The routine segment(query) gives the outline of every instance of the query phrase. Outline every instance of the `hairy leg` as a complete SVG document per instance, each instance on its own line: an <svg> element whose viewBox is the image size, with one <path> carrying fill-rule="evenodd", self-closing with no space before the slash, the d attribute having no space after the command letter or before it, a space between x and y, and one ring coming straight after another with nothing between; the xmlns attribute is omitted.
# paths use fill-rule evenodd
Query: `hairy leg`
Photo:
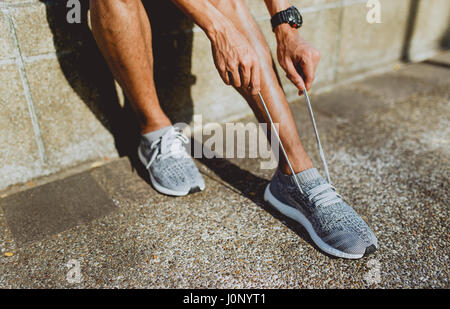
<svg viewBox="0 0 450 309"><path fill-rule="evenodd" d="M168 118L161 109L154 84L153 73L153 60L151 26L141 0L90 0L92 28L93 34L101 51L105 58L114 76L121 86L138 116L142 134L154 131L171 124Z"/></svg>
<svg viewBox="0 0 450 309"><path fill-rule="evenodd" d="M296 173L313 167L312 161L306 153L302 145L289 107L284 93L276 75L273 65L273 60L269 48L265 39L255 21L251 15L243 0L209 0L214 6L232 21L235 26L252 44L260 59L261 67L261 93L265 101L274 122L279 124L279 131L281 139L293 168ZM240 91L254 112L259 122L264 123L270 123L261 104L258 96L253 96L245 91ZM287 174L291 174L287 164L281 154L280 159L280 167L283 172Z"/></svg>

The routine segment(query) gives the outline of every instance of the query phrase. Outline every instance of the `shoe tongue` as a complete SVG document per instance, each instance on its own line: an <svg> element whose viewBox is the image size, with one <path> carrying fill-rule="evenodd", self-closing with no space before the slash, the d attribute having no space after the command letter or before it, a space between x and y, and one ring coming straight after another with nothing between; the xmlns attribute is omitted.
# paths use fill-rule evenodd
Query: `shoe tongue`
<svg viewBox="0 0 450 309"><path fill-rule="evenodd" d="M184 147L183 142L179 137L179 135L176 129L175 128L171 128L171 130L170 130L162 136L160 146L160 153L163 155L168 155L181 158L181 157L185 157L189 156L186 151Z"/></svg>
<svg viewBox="0 0 450 309"><path fill-rule="evenodd" d="M161 143L160 145L162 154L165 154L178 148L181 142L177 139L175 134L176 132L174 128L170 128L161 138Z"/></svg>
<svg viewBox="0 0 450 309"><path fill-rule="evenodd" d="M173 127L169 127L165 133L160 137L163 139L168 139L173 138L173 136L176 132L175 128Z"/></svg>
<svg viewBox="0 0 450 309"><path fill-rule="evenodd" d="M300 185L304 191L308 191L317 186L323 184L327 183L325 179L319 173L316 168L312 168L307 170L306 170L296 174L295 176L296 176L298 180ZM291 175L291 179L295 185L295 181Z"/></svg>

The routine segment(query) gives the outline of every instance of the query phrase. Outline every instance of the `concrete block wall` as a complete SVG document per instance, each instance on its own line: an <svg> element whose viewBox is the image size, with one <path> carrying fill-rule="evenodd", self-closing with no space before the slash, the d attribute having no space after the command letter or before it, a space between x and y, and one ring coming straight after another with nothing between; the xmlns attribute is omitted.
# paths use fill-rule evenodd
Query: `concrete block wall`
<svg viewBox="0 0 450 309"><path fill-rule="evenodd" d="M87 1L83 2L83 23L69 25L66 21L66 0L0 0L0 189L85 162L131 154L136 144L136 123L133 115L96 47L86 21ZM388 67L402 58L418 61L434 54L449 45L449 22L450 2L446 0L380 0L382 24L370 24L366 22L367 0L294 0L293 4L300 8L306 22L300 33L321 51L323 58L318 69L315 91L344 81ZM155 58L155 76L161 104L173 121L191 122L194 114L202 114L204 122L236 119L251 112L242 99L233 89L222 84L211 59L210 43L203 32L167 1L144 1L152 22ZM276 44L270 26L269 17L262 0L245 0L266 37L275 56ZM280 74L287 96L293 100L296 92L284 76ZM170 21L164 19L169 13L172 17Z"/></svg>

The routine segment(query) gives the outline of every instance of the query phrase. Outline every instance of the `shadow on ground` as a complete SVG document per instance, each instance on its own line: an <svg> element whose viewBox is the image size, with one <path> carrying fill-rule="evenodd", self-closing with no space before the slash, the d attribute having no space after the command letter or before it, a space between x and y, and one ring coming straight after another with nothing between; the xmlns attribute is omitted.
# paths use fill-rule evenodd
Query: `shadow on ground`
<svg viewBox="0 0 450 309"><path fill-rule="evenodd" d="M297 222L284 215L264 200L264 192L270 181L260 177L232 162L215 154L213 158L207 158L203 157L197 160L220 178L220 182L238 194L244 196L249 199L282 223L298 235L312 246L328 257L336 258L324 252L314 243L304 227ZM204 145L200 143L192 138L191 140L192 150L196 147L203 149ZM207 152L214 153L214 151L208 148ZM204 177L211 177L210 175L204 173Z"/></svg>

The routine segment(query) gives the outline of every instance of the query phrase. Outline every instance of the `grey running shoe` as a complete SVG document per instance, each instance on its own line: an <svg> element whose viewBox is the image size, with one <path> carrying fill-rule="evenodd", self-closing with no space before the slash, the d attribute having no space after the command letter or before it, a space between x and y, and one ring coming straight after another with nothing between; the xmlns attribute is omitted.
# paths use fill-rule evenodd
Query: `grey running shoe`
<svg viewBox="0 0 450 309"><path fill-rule="evenodd" d="M183 196L195 192L203 190L205 186L204 180L192 158L187 152L184 146L189 141L187 137L183 135L179 129L172 128L160 138L151 144L144 138L141 139L141 143L138 149L138 155L141 161L149 172L151 182L154 188L161 193L176 196Z"/></svg>
<svg viewBox="0 0 450 309"><path fill-rule="evenodd" d="M362 218L338 195L333 187L321 177L317 170L313 168L297 174L298 179L304 193L300 193L292 176L277 171L265 191L264 198L267 201L282 213L303 225L316 245L325 252L334 256L351 259L357 259L374 252L378 247L377 240L374 234Z"/></svg>

